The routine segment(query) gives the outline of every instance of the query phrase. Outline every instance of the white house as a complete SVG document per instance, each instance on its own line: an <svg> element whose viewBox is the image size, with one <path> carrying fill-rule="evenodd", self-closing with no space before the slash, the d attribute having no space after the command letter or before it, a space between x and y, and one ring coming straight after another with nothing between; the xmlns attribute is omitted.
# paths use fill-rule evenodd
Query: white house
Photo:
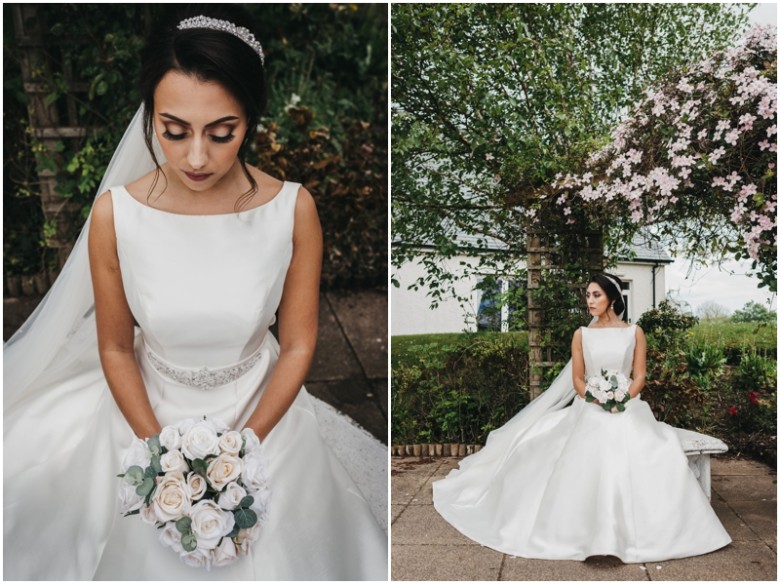
<svg viewBox="0 0 780 584"><path fill-rule="evenodd" d="M426 274L422 262L412 261L401 266L394 274L401 287L391 287L391 330L393 335L400 335L476 331L481 317L480 305L484 306L484 293L479 287L481 278L477 275L456 280L455 296L465 299L461 302L454 297L441 301L436 309L431 310L427 289L409 290L408 286ZM632 259L620 260L616 268L610 270L621 278L625 286L623 293L627 308L624 319L633 324L646 310L656 307L666 296L664 267L674 262L661 248L637 235L632 242L631 251ZM443 268L450 273L465 273L464 264L475 266L478 260L468 244L468 237L460 237L458 243L464 250L463 254L442 261ZM501 312L500 329L507 330L508 310L505 306ZM500 279L501 292L505 292L512 283ZM487 246L502 246L502 242L492 241ZM425 248L420 248L419 254L432 253Z"/></svg>

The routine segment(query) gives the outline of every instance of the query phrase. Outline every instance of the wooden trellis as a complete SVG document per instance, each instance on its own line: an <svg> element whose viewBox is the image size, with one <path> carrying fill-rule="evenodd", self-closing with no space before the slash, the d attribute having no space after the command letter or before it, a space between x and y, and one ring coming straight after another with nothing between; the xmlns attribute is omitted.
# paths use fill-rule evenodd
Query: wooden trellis
<svg viewBox="0 0 780 584"><path fill-rule="evenodd" d="M538 305L530 291L540 289L543 271L560 268L570 254L574 253L581 257L585 256L589 270L602 272L604 263L603 250L603 235L599 232L590 232L581 234L576 238L580 244L575 249L563 250L556 245L552 237L542 232L532 232L527 235L527 275L528 293L529 388L531 398L537 397L544 389L542 385L544 369L554 366L553 348L543 344L544 309ZM571 287L581 288L581 284L569 283Z"/></svg>
<svg viewBox="0 0 780 584"><path fill-rule="evenodd" d="M54 57L50 44L45 42L45 16L39 4L16 4L12 11L16 41L20 50L20 63L25 93L30 100L29 113L33 136L46 154L61 164L56 148L57 143L63 140L84 139L88 130L78 124L77 94L87 94L88 84L75 80L71 63L64 57L58 61ZM76 216L80 209L79 205L59 196L56 191L56 173L48 169L39 169L38 174L39 184L36 190L39 195L45 220L56 227L48 246L53 250L59 266L64 263L72 247L71 237ZM46 98L54 92L51 81L55 72L60 72L70 91L55 101Z"/></svg>

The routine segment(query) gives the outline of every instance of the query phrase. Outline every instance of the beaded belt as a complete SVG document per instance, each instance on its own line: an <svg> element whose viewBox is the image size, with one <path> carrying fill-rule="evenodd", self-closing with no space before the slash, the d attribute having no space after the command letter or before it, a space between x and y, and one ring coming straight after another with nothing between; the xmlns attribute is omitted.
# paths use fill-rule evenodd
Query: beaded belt
<svg viewBox="0 0 780 584"><path fill-rule="evenodd" d="M254 366L261 359L262 355L260 348L249 357L235 365L226 367L218 368L185 369L172 366L146 346L146 354L150 362L159 373L171 380L186 386L203 390L212 389L236 381Z"/></svg>

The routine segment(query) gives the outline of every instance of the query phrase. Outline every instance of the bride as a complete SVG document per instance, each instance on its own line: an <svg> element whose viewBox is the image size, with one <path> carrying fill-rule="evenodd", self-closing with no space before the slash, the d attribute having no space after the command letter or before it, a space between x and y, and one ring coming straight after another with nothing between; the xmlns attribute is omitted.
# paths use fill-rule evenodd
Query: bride
<svg viewBox="0 0 780 584"><path fill-rule="evenodd" d="M643 331L637 325L626 325L619 317L624 308L619 277L600 273L590 280L585 297L593 319L589 327L578 328L572 339L572 359L550 388L503 426L490 434L484 449L465 459L444 479L432 484L435 509L460 532L481 544L507 554L536 559L584 560L591 556L611 555L627 563L659 561L708 553L727 545L731 541L692 472L673 428L656 421L647 403L641 399L646 367L646 345ZM605 371L616 371L615 379L625 376L627 393L603 404L593 397L599 394L595 380Z"/></svg>
<svg viewBox="0 0 780 584"><path fill-rule="evenodd" d="M383 518L385 448L346 418L308 395L302 387L316 342L322 244L320 226L312 196L300 185L276 179L245 163L245 156L266 100L263 52L242 10L222 5L193 5L198 12L179 15L152 35L142 56L141 90L144 102L114 156L87 224L62 275L44 302L5 347L4 402L4 577L8 579L120 579L385 580L387 576L386 534L377 522ZM270 515L248 555L225 567L211 566L193 551L185 563L158 541L158 532L135 517L121 517L117 500L120 463L134 439L151 437L164 426L204 416L220 419L235 430L250 429L262 440L269 467L272 494ZM279 343L268 331L279 313Z"/></svg>

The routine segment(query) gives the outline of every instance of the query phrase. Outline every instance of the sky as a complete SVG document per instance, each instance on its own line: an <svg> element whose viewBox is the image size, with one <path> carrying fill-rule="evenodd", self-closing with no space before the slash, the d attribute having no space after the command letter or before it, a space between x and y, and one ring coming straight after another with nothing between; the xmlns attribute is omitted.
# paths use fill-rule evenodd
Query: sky
<svg viewBox="0 0 780 584"><path fill-rule="evenodd" d="M723 267L713 266L693 270L688 275L690 262L683 258L679 258L666 268L666 283L667 293L671 293L674 297L689 303L694 311L705 302L712 301L722 305L730 313L737 309L742 308L747 301L759 302L776 310L776 296L758 288L758 280L747 275L750 271L750 262L726 262ZM750 14L750 19L752 23L777 25L777 3L764 3L756 6Z"/></svg>

